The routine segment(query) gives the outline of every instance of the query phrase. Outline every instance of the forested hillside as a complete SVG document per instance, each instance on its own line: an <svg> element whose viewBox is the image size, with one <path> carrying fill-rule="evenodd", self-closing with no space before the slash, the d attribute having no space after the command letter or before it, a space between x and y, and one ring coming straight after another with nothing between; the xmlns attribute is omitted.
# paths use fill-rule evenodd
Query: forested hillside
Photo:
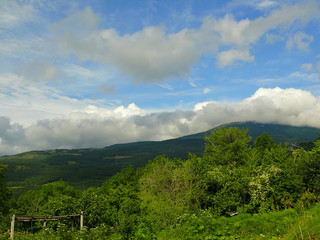
<svg viewBox="0 0 320 240"><path fill-rule="evenodd" d="M64 180L78 189L83 190L92 186L99 186L122 169L130 165L136 168L145 166L149 160L154 159L156 156L165 154L168 158L180 158L184 160L188 158L189 152L198 156L203 156L205 148L205 136L210 134L211 130L216 130L223 127L236 127L249 130L249 134L252 138L248 145L252 146L257 137L265 132L273 138L276 143L287 143L296 145L302 142L314 142L318 137L319 129L308 127L296 127L287 125L271 124L265 124L253 122L245 122L241 123L234 123L223 125L208 131L173 139L162 141L157 141L139 142L114 145L99 149L58 149L43 151L35 151L23 153L12 156L0 157L0 163L8 165L7 177L6 181L13 190L15 197L31 189L35 189L43 184L60 180ZM306 147L312 148L308 144Z"/></svg>
<svg viewBox="0 0 320 240"><path fill-rule="evenodd" d="M139 168L128 167L104 182L101 187L91 187L81 191L62 181L45 184L37 189L28 191L20 196L17 201L11 200L1 177L1 200L8 208L1 208L1 223L2 239L9 239L9 216L13 214L20 215L63 215L84 212L86 227L81 231L71 228L71 222L49 222L44 230L41 223L33 223L32 232L30 222L17 224L16 231L16 239L186 239L320 239L320 140L316 141L312 150L292 149L288 144L278 144L265 132L255 139L252 146L248 130L235 127L217 129L205 137L204 151L201 157L191 153L185 160L161 155L150 161L145 167ZM1 176L5 175L5 167L1 165Z"/></svg>

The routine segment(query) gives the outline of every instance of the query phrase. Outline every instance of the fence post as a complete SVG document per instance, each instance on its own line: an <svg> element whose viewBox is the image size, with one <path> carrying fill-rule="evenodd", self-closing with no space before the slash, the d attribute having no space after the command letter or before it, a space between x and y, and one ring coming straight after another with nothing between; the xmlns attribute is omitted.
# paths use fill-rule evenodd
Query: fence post
<svg viewBox="0 0 320 240"><path fill-rule="evenodd" d="M10 238L13 239L14 239L14 231L15 219L15 215L13 215L11 219L11 229Z"/></svg>
<svg viewBox="0 0 320 240"><path fill-rule="evenodd" d="M80 230L82 230L83 226L83 211L81 211L80 214Z"/></svg>

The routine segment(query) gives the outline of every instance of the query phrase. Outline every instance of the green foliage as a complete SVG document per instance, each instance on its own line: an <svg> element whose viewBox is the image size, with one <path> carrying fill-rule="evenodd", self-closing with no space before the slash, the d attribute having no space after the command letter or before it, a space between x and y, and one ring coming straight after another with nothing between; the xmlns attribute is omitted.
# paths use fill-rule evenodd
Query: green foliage
<svg viewBox="0 0 320 240"><path fill-rule="evenodd" d="M36 189L27 191L19 197L15 206L11 206L10 213L20 215L64 215L78 213L84 211L85 226L82 230L72 229L70 221L48 223L45 230L39 222L33 225L33 234L27 233L28 225L22 223L17 225L16 239L278 239L319 238L320 226L319 208L320 192L320 140L316 141L312 151L293 150L286 144L277 144L267 133L257 137L252 148L247 130L234 127L215 130L205 138L206 143L203 157L190 154L186 160L160 155L141 169L136 170L132 167L125 168L107 180L99 187L91 187L81 192L62 180L45 184ZM9 197L6 185L0 185L0 201L7 205ZM0 170L0 184L2 183L5 170L4 165ZM0 239L9 239L9 232L2 230L3 234ZM8 218L9 210L3 210L2 215L6 212Z"/></svg>
<svg viewBox="0 0 320 240"><path fill-rule="evenodd" d="M61 181L46 184L41 186L38 190L30 190L24 194L20 196L17 202L17 210L16 210L19 215L29 215L34 214L39 215L62 215L80 213L79 205L77 202L77 198L80 193L67 183L60 180Z"/></svg>
<svg viewBox="0 0 320 240"><path fill-rule="evenodd" d="M134 233L140 217L140 201L137 196L138 186L138 176L136 171L132 167L128 167L117 174L103 184L101 188L89 188L83 192L80 199L81 209L83 209L85 213L85 225L91 228L104 224L111 227L127 238Z"/></svg>
<svg viewBox="0 0 320 240"><path fill-rule="evenodd" d="M7 212L8 208L8 201L10 197L10 192L6 186L5 179L5 175L7 168L7 166L2 164L0 164L0 215L1 213L3 214Z"/></svg>
<svg viewBox="0 0 320 240"><path fill-rule="evenodd" d="M205 137L205 148L204 157L208 162L209 164L216 165L227 165L231 163L235 163L238 165L244 164L248 158L249 152L248 144L251 140L251 137L248 136L248 130L241 130L240 128L233 127L229 128L222 128L212 132L210 136Z"/></svg>
<svg viewBox="0 0 320 240"><path fill-rule="evenodd" d="M7 177L6 181L16 199L23 193L29 190L34 190L49 182L54 182L60 179L67 182L81 191L93 186L100 186L108 179L127 166L132 165L136 168L145 166L149 160L154 159L156 156L164 154L170 158L175 158L188 159L188 153L192 153L199 156L203 154L205 148L204 143L204 139L205 135L209 135L211 131L200 133L164 141L144 142L140 142L124 144L118 144L98 149L57 149L42 151L33 151L19 154L12 156L6 156L0 157L0 162L4 164L8 165ZM227 124L225 127L237 127L241 129L248 129L253 141L262 133L266 132L273 138L276 143L296 143L309 141L313 141L318 138L319 129L307 127L295 127L286 125L272 124L265 124L253 122ZM212 130L216 130L222 127L218 127Z"/></svg>
<svg viewBox="0 0 320 240"><path fill-rule="evenodd" d="M209 198L208 207L213 209L215 214L218 216L223 215L229 215L237 211L237 209L247 203L248 199L248 183L249 179L247 173L246 168L242 166L236 168L236 164L232 164L227 166L218 166L207 172L210 187L207 193Z"/></svg>
<svg viewBox="0 0 320 240"><path fill-rule="evenodd" d="M319 239L320 205L317 205L300 213L292 209L286 210L279 212L271 212L259 215L241 214L234 217L222 217L216 218L208 211L201 210L195 214L185 214L180 216L178 222L172 227L166 229L158 234L159 239L217 239L215 240L222 239L304 239L300 236L304 236L307 239Z"/></svg>
<svg viewBox="0 0 320 240"><path fill-rule="evenodd" d="M274 165L270 165L269 167L263 168L259 166L251 172L252 176L248 185L249 189L250 201L246 207L246 211L251 213L258 212L266 212L272 208L273 204L272 200L270 198L274 192L274 187L272 184L272 179L276 179L278 177L282 170Z"/></svg>
<svg viewBox="0 0 320 240"><path fill-rule="evenodd" d="M296 163L297 175L301 177L303 181L304 187L306 189L308 189L313 192L320 192L320 146L320 139L315 142L316 146L310 152L306 152L302 150L296 150L295 155L294 155Z"/></svg>
<svg viewBox="0 0 320 240"><path fill-rule="evenodd" d="M185 211L188 207L186 203L185 205L184 189L179 187L179 185L182 181L178 179L180 171L179 170L182 166L182 162L179 160L171 160L163 156L159 156L152 162L147 165L140 180L140 191L139 196L142 201L141 206L143 210L147 215L149 221L158 229L160 229L172 223L180 213ZM185 183L182 187L186 187Z"/></svg>
<svg viewBox="0 0 320 240"><path fill-rule="evenodd" d="M269 150L277 146L276 145L276 144L272 137L271 137L266 133L261 134L263 135L258 136L254 143L254 148L257 149L261 151L265 150Z"/></svg>
<svg viewBox="0 0 320 240"><path fill-rule="evenodd" d="M0 231L2 230L2 226L6 226L7 225L5 221L8 216L9 212L9 210L12 206L11 192L10 191L7 187L5 181L5 175L7 170L7 166L2 164L0 164Z"/></svg>
<svg viewBox="0 0 320 240"><path fill-rule="evenodd" d="M318 156L319 158L320 154L320 139L314 142L314 148L312 149L312 153Z"/></svg>

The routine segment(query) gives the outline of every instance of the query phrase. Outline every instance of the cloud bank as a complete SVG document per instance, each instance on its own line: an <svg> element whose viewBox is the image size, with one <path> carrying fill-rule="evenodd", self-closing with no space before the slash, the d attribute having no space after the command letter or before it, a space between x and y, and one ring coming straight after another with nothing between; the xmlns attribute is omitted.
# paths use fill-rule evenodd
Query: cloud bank
<svg viewBox="0 0 320 240"><path fill-rule="evenodd" d="M236 121L256 121L266 123L275 123L288 124L296 126L310 126L320 128L320 98L313 96L310 92L292 88L286 89L277 88L269 89L260 87L252 96L241 101L232 103L206 102L195 105L194 110L151 113L139 108L135 104L131 104L127 107L122 106L114 109L99 108L92 105L75 111L63 117L38 121L34 124L26 127L16 123L12 123L8 117L0 117L0 155L16 153L29 150L40 149L69 148L102 147L113 144L145 140L160 140L172 138L207 130L221 124Z"/></svg>

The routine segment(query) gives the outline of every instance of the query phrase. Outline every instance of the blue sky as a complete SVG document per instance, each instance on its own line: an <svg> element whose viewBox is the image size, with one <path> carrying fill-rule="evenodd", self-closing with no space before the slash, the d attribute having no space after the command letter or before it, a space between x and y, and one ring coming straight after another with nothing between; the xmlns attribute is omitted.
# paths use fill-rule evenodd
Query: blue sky
<svg viewBox="0 0 320 240"><path fill-rule="evenodd" d="M0 154L10 154L33 149L90 147L102 147L110 144L144 140L161 140L207 130L223 123L235 121L256 121L320 127L320 18L320 2L316 0L300 1L245 0L217 1L126 1L122 0L54 1L35 0L15 1L0 0Z"/></svg>

